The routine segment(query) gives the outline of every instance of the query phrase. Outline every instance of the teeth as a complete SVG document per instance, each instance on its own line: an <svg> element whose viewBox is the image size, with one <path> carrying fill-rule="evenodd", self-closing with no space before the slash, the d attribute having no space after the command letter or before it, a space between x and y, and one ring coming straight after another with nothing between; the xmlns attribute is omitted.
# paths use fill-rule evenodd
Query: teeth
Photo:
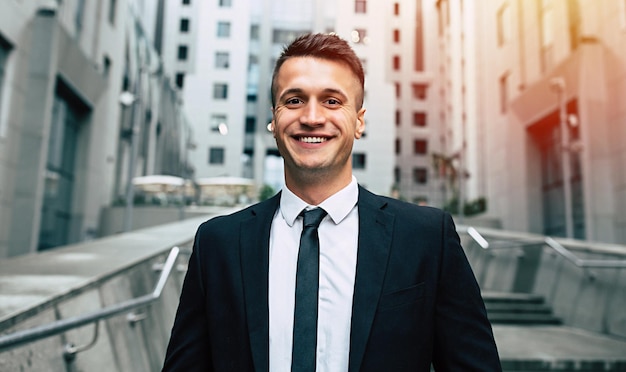
<svg viewBox="0 0 626 372"><path fill-rule="evenodd" d="M307 143L321 143L326 141L327 140L326 138L318 137L302 137L301 136L300 141Z"/></svg>

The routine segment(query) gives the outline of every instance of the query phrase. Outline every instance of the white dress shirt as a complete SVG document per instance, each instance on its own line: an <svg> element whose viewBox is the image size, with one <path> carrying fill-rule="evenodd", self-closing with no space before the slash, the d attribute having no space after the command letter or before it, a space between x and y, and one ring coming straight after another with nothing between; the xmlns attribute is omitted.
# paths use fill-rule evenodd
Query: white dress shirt
<svg viewBox="0 0 626 372"><path fill-rule="evenodd" d="M352 304L355 280L358 240L358 187L356 179L352 176L352 182L347 186L321 203L319 207L323 208L328 214L322 221L318 229L320 245L320 264L317 345L317 372L347 371L348 367ZM299 243L302 230L302 219L299 215L303 208L312 208L284 186L281 195L280 205L271 224L269 263L269 354L270 372L290 372L292 351L296 271Z"/></svg>

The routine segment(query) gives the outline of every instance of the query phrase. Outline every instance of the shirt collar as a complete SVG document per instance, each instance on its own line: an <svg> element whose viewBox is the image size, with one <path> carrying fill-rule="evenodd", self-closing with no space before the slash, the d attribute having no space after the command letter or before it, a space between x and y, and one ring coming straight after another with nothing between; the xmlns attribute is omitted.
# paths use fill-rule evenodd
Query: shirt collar
<svg viewBox="0 0 626 372"><path fill-rule="evenodd" d="M350 184L328 198L318 205L326 211L335 224L339 224L347 216L357 203L358 197L358 184L356 179L353 175ZM301 211L305 208L318 207L309 205L293 193L285 186L282 190L280 202L280 212L289 226L292 227Z"/></svg>

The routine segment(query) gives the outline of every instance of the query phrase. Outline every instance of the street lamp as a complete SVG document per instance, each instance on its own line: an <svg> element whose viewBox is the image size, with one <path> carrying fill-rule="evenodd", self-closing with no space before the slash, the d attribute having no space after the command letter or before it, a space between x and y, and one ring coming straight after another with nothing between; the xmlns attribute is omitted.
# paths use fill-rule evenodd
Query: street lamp
<svg viewBox="0 0 626 372"><path fill-rule="evenodd" d="M565 219L566 237L573 238L573 226L572 203L570 149L570 144L568 122L569 122L566 107L566 87L565 80L561 77L555 77L550 80L550 88L557 94L559 102L559 117L561 136L561 146L562 172L564 196L564 207Z"/></svg>
<svg viewBox="0 0 626 372"><path fill-rule="evenodd" d="M123 106L128 107L133 105L131 119L131 127L128 133L131 148L127 176L127 181L125 195L125 209L123 221L123 231L126 232L132 230L132 219L134 199L134 189L133 180L135 171L136 161L138 154L138 136L142 111L140 98L136 94L126 91L120 93L119 101ZM136 83L135 91L140 92L140 85L141 75L140 73Z"/></svg>

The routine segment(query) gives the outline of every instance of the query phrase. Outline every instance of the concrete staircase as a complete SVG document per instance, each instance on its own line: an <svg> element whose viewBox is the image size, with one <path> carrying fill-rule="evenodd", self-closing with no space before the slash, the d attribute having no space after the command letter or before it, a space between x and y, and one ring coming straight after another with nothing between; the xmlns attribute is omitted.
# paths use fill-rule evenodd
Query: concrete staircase
<svg viewBox="0 0 626 372"><path fill-rule="evenodd" d="M557 325L561 324L561 320L557 317L553 315L552 308L546 304L543 296L531 294L515 293L485 292L483 296L489 319L492 324L525 325Z"/></svg>
<svg viewBox="0 0 626 372"><path fill-rule="evenodd" d="M485 291L483 295L488 316L492 324L504 372L546 372L550 371L605 372L626 372L626 340L562 325L561 319L553 314L552 307L546 304L543 296L531 294L496 292Z"/></svg>

